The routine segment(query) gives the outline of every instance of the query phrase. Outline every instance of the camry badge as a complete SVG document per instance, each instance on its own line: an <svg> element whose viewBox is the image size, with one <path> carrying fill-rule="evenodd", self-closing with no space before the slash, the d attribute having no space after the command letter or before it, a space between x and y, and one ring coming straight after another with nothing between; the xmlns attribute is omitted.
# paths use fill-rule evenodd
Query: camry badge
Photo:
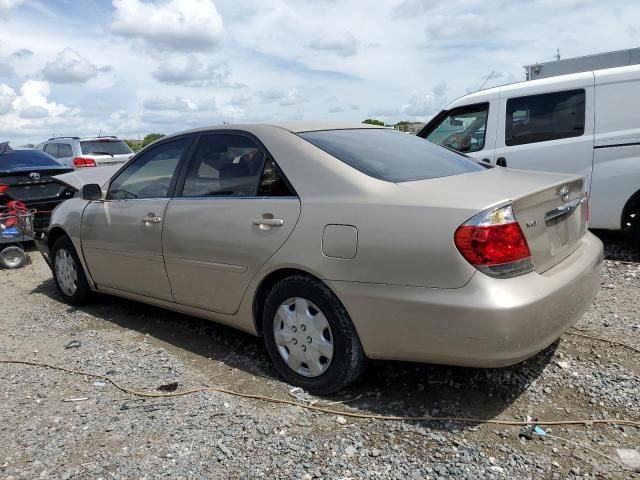
<svg viewBox="0 0 640 480"><path fill-rule="evenodd" d="M35 181L40 180L41 176L39 173L35 172L31 173L30 172L29 176L31 179Z"/></svg>
<svg viewBox="0 0 640 480"><path fill-rule="evenodd" d="M569 200L569 196L570 190L568 186L565 185L561 187L558 193L561 197L562 200L566 202L567 201Z"/></svg>

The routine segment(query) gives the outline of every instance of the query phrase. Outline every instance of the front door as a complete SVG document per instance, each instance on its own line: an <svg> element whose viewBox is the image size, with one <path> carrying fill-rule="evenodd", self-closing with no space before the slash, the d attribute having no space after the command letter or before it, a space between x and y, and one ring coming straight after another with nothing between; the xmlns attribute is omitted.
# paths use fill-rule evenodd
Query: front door
<svg viewBox="0 0 640 480"><path fill-rule="evenodd" d="M200 137L180 193L170 201L165 214L163 241L165 261L174 298L177 303L231 315L237 310L250 281L264 264L283 244L292 232L300 214L300 201L266 150L251 137L240 133L212 133Z"/></svg>
<svg viewBox="0 0 640 480"><path fill-rule="evenodd" d="M177 178L178 167L188 150L193 137L186 137L161 144L145 152L118 174L110 183L105 200L92 202L84 209L81 235L84 255L91 275L98 288L103 286L164 300L172 300L171 291L162 256L162 232L166 208Z"/></svg>
<svg viewBox="0 0 640 480"><path fill-rule="evenodd" d="M590 182L593 159L594 103L594 79L592 73L572 75L570 79L556 81L551 92L548 83L535 81L530 85L516 84L502 87L500 102L500 121L498 125L495 158L498 165L519 169L581 174Z"/></svg>

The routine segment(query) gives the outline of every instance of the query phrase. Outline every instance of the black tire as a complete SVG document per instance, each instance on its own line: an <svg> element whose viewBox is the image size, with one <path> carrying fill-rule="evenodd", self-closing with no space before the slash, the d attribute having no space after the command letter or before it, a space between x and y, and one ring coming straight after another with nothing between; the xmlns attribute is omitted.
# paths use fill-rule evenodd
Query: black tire
<svg viewBox="0 0 640 480"><path fill-rule="evenodd" d="M62 236L55 241L51 250L52 271L55 284L58 291L67 303L77 306L86 304L90 300L91 294L91 289L85 275L84 270L71 240L66 236ZM75 292L71 293L63 288L59 280L59 274L56 260L60 251L66 252L71 258L76 273Z"/></svg>
<svg viewBox="0 0 640 480"><path fill-rule="evenodd" d="M630 215L631 222L631 226L629 230L629 240L631 245L636 251L640 252L640 210L634 212L632 218Z"/></svg>
<svg viewBox="0 0 640 480"><path fill-rule="evenodd" d="M277 370L287 382L316 394L329 394L339 391L357 379L366 366L366 357L358 336L346 310L339 300L327 286L310 277L301 274L287 277L275 285L267 295L263 310L263 322L262 329L268 353ZM274 322L278 308L286 301L296 296L311 302L323 313L330 327L333 346L333 356L325 371L318 376L312 377L301 375L288 366L278 349L274 335Z"/></svg>

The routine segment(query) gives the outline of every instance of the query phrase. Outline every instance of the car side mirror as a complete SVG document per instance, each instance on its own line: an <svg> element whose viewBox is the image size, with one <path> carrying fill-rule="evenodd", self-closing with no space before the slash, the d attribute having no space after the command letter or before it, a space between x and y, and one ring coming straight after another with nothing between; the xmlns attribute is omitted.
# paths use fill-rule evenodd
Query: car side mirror
<svg viewBox="0 0 640 480"><path fill-rule="evenodd" d="M85 200L91 201L102 200L102 192L101 187L97 184L87 184L82 187L82 198Z"/></svg>

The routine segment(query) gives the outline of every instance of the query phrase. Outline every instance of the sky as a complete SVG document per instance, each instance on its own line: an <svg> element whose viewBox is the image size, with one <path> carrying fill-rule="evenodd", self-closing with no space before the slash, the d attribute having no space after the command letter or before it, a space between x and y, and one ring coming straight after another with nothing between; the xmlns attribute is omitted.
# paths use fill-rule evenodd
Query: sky
<svg viewBox="0 0 640 480"><path fill-rule="evenodd" d="M116 135L127 138L141 138L150 132L171 133L194 127L219 124L301 120L361 121L372 116L391 124L401 120L426 121L455 98L484 87L524 80L523 65L552 60L558 48L563 58L640 46L640 1L583 0L155 0L0 0L0 141L10 140L13 145L41 142L54 135Z"/></svg>

